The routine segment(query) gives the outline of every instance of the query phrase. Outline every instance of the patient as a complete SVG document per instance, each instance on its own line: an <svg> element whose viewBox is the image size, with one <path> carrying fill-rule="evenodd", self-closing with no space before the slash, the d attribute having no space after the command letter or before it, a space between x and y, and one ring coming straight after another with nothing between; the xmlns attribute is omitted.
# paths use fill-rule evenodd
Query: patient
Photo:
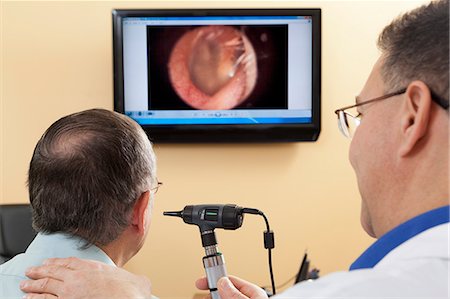
<svg viewBox="0 0 450 299"><path fill-rule="evenodd" d="M44 259L52 257L75 257L99 261L111 265L121 267L141 249L148 232L154 195L160 183L157 181L155 157L151 144L144 132L136 123L124 115L101 109L93 109L69 115L60 119L50 126L38 142L30 163L28 178L29 195L33 213L33 227L37 230L38 234L25 253L18 255L8 262L0 266L0 298L20 298L24 295L19 288L19 282L25 278L25 269L33 265L40 265Z"/></svg>

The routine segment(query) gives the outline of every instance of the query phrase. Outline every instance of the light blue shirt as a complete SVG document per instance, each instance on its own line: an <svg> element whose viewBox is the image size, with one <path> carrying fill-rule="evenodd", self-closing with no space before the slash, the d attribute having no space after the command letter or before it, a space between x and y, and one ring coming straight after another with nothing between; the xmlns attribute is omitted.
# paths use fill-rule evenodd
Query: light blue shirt
<svg viewBox="0 0 450 299"><path fill-rule="evenodd" d="M26 279L25 273L26 269L32 266L36 266L41 265L44 260L48 258L59 257L57 258L72 257L94 260L115 266L114 262L99 248L93 245L86 249L80 249L86 242L78 237L57 233L53 234L43 234L39 233L27 249L25 253L19 254L9 261L0 266L0 298L22 298L24 294L19 287L20 281Z"/></svg>

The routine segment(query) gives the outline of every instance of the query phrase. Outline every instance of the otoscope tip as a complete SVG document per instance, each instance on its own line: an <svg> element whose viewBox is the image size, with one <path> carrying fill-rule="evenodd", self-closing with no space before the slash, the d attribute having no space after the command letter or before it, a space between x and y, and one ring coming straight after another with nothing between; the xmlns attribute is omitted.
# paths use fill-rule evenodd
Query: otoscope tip
<svg viewBox="0 0 450 299"><path fill-rule="evenodd" d="M182 211L166 211L168 212L163 212L163 215L166 216L182 217Z"/></svg>

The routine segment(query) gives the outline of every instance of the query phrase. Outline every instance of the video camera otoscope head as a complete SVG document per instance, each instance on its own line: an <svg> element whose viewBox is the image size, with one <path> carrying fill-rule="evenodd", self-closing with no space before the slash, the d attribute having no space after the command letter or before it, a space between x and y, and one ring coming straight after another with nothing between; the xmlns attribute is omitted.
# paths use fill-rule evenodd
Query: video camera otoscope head
<svg viewBox="0 0 450 299"><path fill-rule="evenodd" d="M196 225L199 227L203 246L206 254L203 258L203 263L205 270L212 299L221 299L217 289L217 281L222 277L227 276L224 258L222 254L218 250L214 229L219 228L230 230L234 230L242 226L243 220L243 212L244 208L234 205L229 204L225 205L212 205L187 205L182 211L170 212L164 212L164 216L170 216L181 217L185 223Z"/></svg>
<svg viewBox="0 0 450 299"><path fill-rule="evenodd" d="M219 228L230 230L235 230L241 227L243 223L243 218L244 214L252 214L262 216L265 220L267 229L264 233L264 247L269 251L269 265L273 295L276 294L275 285L273 274L271 258L271 250L275 247L273 231L270 230L269 223L267 218L262 211L252 208L245 208L230 204L223 205L215 204L205 204L201 205L186 205L182 211L164 212L165 216L181 217L185 223L199 226L203 246L206 254L203 258L203 265L204 265L209 288L212 299L221 299L217 289L217 282L222 277L227 276L224 259L223 255L218 250L214 229Z"/></svg>
<svg viewBox="0 0 450 299"><path fill-rule="evenodd" d="M196 225L199 227L202 238L202 245L205 247L217 244L213 229L220 228L230 230L235 230L242 226L243 220L243 208L236 205L229 204L225 205L203 204L205 205L186 205L182 211L170 212L164 212L164 216L173 216L182 218L185 223Z"/></svg>

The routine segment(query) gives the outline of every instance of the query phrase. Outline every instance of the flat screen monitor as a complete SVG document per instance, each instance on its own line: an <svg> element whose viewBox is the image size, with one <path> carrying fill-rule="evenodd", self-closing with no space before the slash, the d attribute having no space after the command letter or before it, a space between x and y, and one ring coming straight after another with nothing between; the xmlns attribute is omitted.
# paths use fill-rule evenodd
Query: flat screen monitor
<svg viewBox="0 0 450 299"><path fill-rule="evenodd" d="M185 9L169 10L141 9L137 10L113 10L114 103L115 110L129 116L142 126L154 142L271 142L316 141L320 132L321 53L321 9Z"/></svg>

